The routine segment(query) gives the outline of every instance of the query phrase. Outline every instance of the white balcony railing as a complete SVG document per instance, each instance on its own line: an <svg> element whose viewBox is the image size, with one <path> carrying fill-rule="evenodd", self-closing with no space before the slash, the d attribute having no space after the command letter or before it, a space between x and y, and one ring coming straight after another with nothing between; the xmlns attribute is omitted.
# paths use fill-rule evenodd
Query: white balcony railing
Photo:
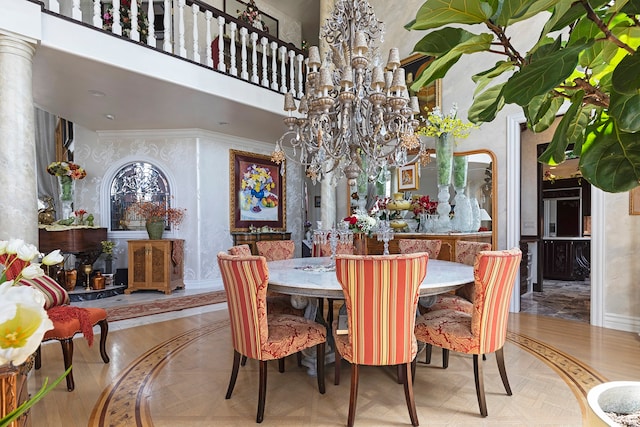
<svg viewBox="0 0 640 427"><path fill-rule="evenodd" d="M291 92L298 98L303 96L306 76L305 57L302 51L223 12L198 0L147 0L140 2L125 0L44 0L44 6L48 11L89 25L95 28L163 52L174 55L236 78L282 93ZM121 10L128 13L122 20Z"/></svg>

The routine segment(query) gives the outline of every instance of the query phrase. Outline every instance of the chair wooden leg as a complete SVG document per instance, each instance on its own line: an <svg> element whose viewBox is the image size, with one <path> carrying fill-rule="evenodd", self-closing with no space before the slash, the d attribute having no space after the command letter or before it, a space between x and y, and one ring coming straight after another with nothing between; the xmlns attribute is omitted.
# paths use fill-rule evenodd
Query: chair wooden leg
<svg viewBox="0 0 640 427"><path fill-rule="evenodd" d="M234 358L232 371L225 399L230 399L235 385L240 364L241 354L234 349ZM246 356L242 357L246 360Z"/></svg>
<svg viewBox="0 0 640 427"><path fill-rule="evenodd" d="M474 375L476 388L476 392L480 410L481 415L485 418L488 414L487 411L483 380L482 365L479 361L479 356L475 354L473 356L474 371Z"/></svg>
<svg viewBox="0 0 640 427"><path fill-rule="evenodd" d="M72 366L73 354L73 342L72 338L59 340L62 348L64 363L65 371ZM66 378L67 388L69 392L74 391L75 385L73 375L73 370L70 370Z"/></svg>
<svg viewBox="0 0 640 427"><path fill-rule="evenodd" d="M426 353L425 362L426 364L430 364L431 363L432 349L433 346L430 344L426 344L425 355Z"/></svg>
<svg viewBox="0 0 640 427"><path fill-rule="evenodd" d="M285 360L284 358L280 358L279 360L278 358L278 369L280 373L283 373L285 370Z"/></svg>
<svg viewBox="0 0 640 427"><path fill-rule="evenodd" d="M413 377L412 372L414 363L410 362L403 365L397 365L403 369L404 387L405 397L412 425L417 426L419 425L414 396L413 389Z"/></svg>
<svg viewBox="0 0 640 427"><path fill-rule="evenodd" d="M402 365L396 365L397 369L397 382L398 384L402 384L405 382L405 378L404 371L402 367Z"/></svg>
<svg viewBox="0 0 640 427"><path fill-rule="evenodd" d="M334 300L332 299L327 299L327 304L328 308L327 313L327 322L330 327L333 323L334 316L333 309L333 304Z"/></svg>
<svg viewBox="0 0 640 427"><path fill-rule="evenodd" d="M297 363L298 367L302 367L302 352L298 352L296 353L297 359Z"/></svg>
<svg viewBox="0 0 640 427"><path fill-rule="evenodd" d="M340 383L341 360L342 359L338 351L336 349L335 351L334 372L334 385L339 385Z"/></svg>
<svg viewBox="0 0 640 427"><path fill-rule="evenodd" d="M317 376L318 386L320 394L325 394L325 342L321 342L316 346L317 366Z"/></svg>
<svg viewBox="0 0 640 427"><path fill-rule="evenodd" d="M442 361L443 369L444 369L448 368L449 358L449 350L447 349L443 349L442 357L443 363Z"/></svg>
<svg viewBox="0 0 640 427"><path fill-rule="evenodd" d="M262 423L264 416L265 403L266 397L267 375L267 361L260 361L259 376L259 388L258 407L256 421L258 423Z"/></svg>
<svg viewBox="0 0 640 427"><path fill-rule="evenodd" d="M349 407L348 422L347 427L353 427L355 418L355 414L357 399L358 390L359 374L359 365L352 363L351 366L351 379L350 398Z"/></svg>
<svg viewBox="0 0 640 427"><path fill-rule="evenodd" d="M106 351L106 344L108 332L108 323L106 319L104 319L100 321L99 320L98 324L100 328L101 337L100 338L100 352L102 359L105 363L109 363L110 359Z"/></svg>
<svg viewBox="0 0 640 427"><path fill-rule="evenodd" d="M242 359L240 364L242 365L240 366L245 366L247 361L247 357L246 356L242 356Z"/></svg>
<svg viewBox="0 0 640 427"><path fill-rule="evenodd" d="M507 376L504 360L503 348L501 348L495 352L496 356L497 363L501 378L507 394L511 397L512 393Z"/></svg>
<svg viewBox="0 0 640 427"><path fill-rule="evenodd" d="M416 368L417 362L417 358L413 358L415 359L411 362L411 366L412 382L416 381L415 380Z"/></svg>

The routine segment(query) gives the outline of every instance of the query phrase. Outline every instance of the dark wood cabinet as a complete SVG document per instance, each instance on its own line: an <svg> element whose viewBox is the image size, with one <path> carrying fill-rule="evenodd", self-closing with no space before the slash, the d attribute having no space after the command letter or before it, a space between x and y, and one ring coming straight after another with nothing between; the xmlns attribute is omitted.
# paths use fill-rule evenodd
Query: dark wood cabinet
<svg viewBox="0 0 640 427"><path fill-rule="evenodd" d="M233 240L233 246L244 244L248 244L253 255L259 255L255 243L258 241L291 240L291 232L279 232L237 232L231 233Z"/></svg>
<svg viewBox="0 0 640 427"><path fill-rule="evenodd" d="M126 295L137 290L159 290L169 295L174 289L184 288L183 273L184 241L180 239L162 239L160 240L136 240L128 241L128 259L129 263L128 274L128 287L125 291Z"/></svg>
<svg viewBox="0 0 640 427"><path fill-rule="evenodd" d="M544 279L565 280L583 280L589 276L590 270L590 239L544 239L543 243L544 261Z"/></svg>

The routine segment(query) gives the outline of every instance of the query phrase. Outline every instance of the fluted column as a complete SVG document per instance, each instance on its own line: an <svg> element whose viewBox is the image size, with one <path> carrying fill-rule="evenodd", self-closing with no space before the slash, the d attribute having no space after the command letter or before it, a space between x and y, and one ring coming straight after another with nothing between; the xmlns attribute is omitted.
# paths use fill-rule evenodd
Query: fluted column
<svg viewBox="0 0 640 427"><path fill-rule="evenodd" d="M333 173L329 174L326 174L321 182L321 198L322 202L321 207L321 218L324 228L328 228L336 224L336 187L331 184ZM320 34L322 34L322 28L327 19L331 16L335 4L335 0L320 0ZM320 36L319 43L319 47L321 59L324 63L324 59L329 47L324 39Z"/></svg>
<svg viewBox="0 0 640 427"><path fill-rule="evenodd" d="M33 98L32 87L32 63L35 47L22 39L0 34L0 213L0 239L19 238L38 246L38 226L35 142Z"/></svg>

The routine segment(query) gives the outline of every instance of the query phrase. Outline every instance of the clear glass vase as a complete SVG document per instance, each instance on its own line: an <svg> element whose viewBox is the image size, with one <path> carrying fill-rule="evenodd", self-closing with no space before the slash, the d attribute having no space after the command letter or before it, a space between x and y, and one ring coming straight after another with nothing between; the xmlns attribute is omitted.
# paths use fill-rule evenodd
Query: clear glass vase
<svg viewBox="0 0 640 427"><path fill-rule="evenodd" d="M61 211L58 219L65 220L72 216L74 202L75 188L75 181L69 176L66 175L62 176L58 176L59 191L59 195Z"/></svg>

